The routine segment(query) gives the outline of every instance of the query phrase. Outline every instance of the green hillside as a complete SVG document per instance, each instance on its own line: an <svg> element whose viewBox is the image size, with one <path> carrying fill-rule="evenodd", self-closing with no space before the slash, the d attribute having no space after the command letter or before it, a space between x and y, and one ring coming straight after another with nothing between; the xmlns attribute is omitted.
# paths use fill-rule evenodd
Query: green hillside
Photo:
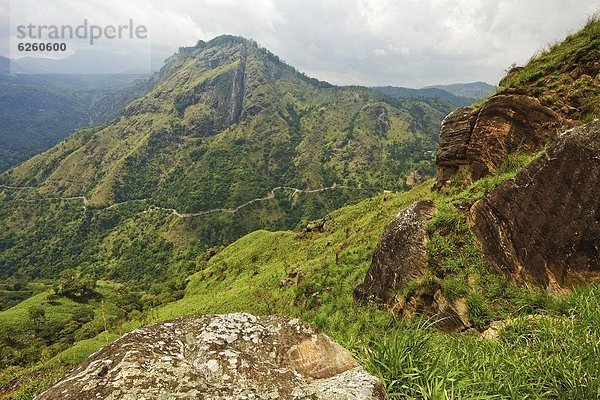
<svg viewBox="0 0 600 400"><path fill-rule="evenodd" d="M84 128L49 150L0 176L0 227L0 277L55 278L64 268L76 268L98 278L114 279L148 288L150 284L183 277L194 271L205 250L231 241L257 229L288 229L386 189L405 189L433 174L433 158L440 121L454 106L441 100L407 100L387 98L375 90L358 87L338 87L304 76L255 43L238 37L222 36L207 43L199 42L196 47L181 48L155 77L155 87L146 95L130 103L119 118L102 128Z"/></svg>
<svg viewBox="0 0 600 400"><path fill-rule="evenodd" d="M557 295L541 288L522 286L493 272L485 262L468 221L470 207L541 155L514 151L492 174L463 186L454 185L441 192L432 190L433 155L442 118L453 106L433 99L393 99L366 87L337 87L304 76L252 41L227 35L181 50L167 61L150 93L130 103L119 118L106 126L82 129L58 145L0 176L0 279L7 281L0 292L5 306L0 312L0 398L30 399L60 379L71 368L110 341L138 327L193 313L245 312L294 316L316 325L355 354L364 366L383 381L390 399L589 399L600 397L600 333L600 288L596 283ZM425 227L427 271L394 294L399 301L421 296L463 301L470 325L459 333L443 333L434 317L428 319L426 305L406 320L384 306L356 301L354 289L364 280L376 246L387 225L403 209L418 200L432 200L438 210ZM599 117L597 90L584 72L589 65L597 67L599 20L594 17L583 30L532 59L525 67L511 69L498 91L535 96L565 117L580 122Z"/></svg>
<svg viewBox="0 0 600 400"><path fill-rule="evenodd" d="M51 147L71 134L75 129L94 124L102 124L118 116L125 105L132 99L142 95L153 85L153 80L141 79L141 76L49 75L9 74L9 60L0 56L0 173Z"/></svg>
<svg viewBox="0 0 600 400"><path fill-rule="evenodd" d="M10 393L11 385L1 383L21 379L16 392L24 398L45 388L61 376L68 368L105 344L107 340L136 327L193 313L219 313L244 311L259 314L280 314L298 317L315 324L348 348L376 375L382 379L391 398L520 398L528 397L590 398L598 394L599 387L594 377L600 372L595 348L589 344L599 339L594 327L598 319L598 287L591 287L561 299L554 299L544 292L520 288L491 273L482 265L476 247L468 257L462 244L469 236L462 226L464 218L453 211L453 205L477 199L514 174L529 158L522 158L507 166L501 175L486 178L463 191L442 195L429 191L430 181L405 193L388 193L337 210L303 231L256 231L244 237L208 258L190 278L182 298L162 306L147 309L125 325L114 325L95 339L78 342L65 351L32 367L7 370L0 378L0 393ZM491 321L510 318L499 339L485 340L476 333L459 335L442 333L430 327L431 321L416 319L408 323L399 320L387 311L355 303L352 291L362 280L370 263L372 252L386 225L399 210L417 200L426 198L433 199L442 213L431 223L430 232L455 232L440 238L433 250L445 247L445 265L455 267L450 273L429 276L415 285L439 282L447 296L467 296L470 318L484 326ZM13 318L19 307L0 313L0 320Z"/></svg>
<svg viewBox="0 0 600 400"><path fill-rule="evenodd" d="M218 206L231 206L262 195L272 188L282 184L302 188L317 188L335 183L392 188L404 188L406 175L416 169L432 172L430 162L440 119L453 107L442 101L404 101L387 99L374 90L357 87L335 87L303 76L254 43L236 37L220 37L210 42L183 49L171 58L163 70L162 83L145 96L129 104L120 119L80 143L78 139L70 139L58 146L69 148L68 154L56 152L56 148L34 158L3 176L3 181L15 186L26 185L40 186L43 194L70 196L86 195L94 205L107 205L131 199L148 198L161 205L172 206L182 211L197 211Z"/></svg>
<svg viewBox="0 0 600 400"><path fill-rule="evenodd" d="M571 119L587 122L597 117L600 112L600 100L597 78L597 64L600 57L600 19L593 15L582 29L570 35L563 41L553 43L532 57L524 67L514 66L509 70L507 75L500 83L500 91L507 91L525 92L538 98L545 105L549 107Z"/></svg>

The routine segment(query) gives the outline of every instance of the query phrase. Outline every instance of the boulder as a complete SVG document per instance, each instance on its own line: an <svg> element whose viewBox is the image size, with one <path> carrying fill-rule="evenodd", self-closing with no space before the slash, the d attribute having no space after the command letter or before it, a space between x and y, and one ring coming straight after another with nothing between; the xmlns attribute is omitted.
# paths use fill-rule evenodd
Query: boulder
<svg viewBox="0 0 600 400"><path fill-rule="evenodd" d="M464 299L460 298L451 301L444 296L442 289L438 283L431 283L419 287L414 291L405 297L401 297L397 296L395 300L391 305L390 310L394 313L401 316L405 319L410 319L418 315L428 317L431 325L441 330L451 332L462 332L467 330L472 327L468 312L468 308Z"/></svg>
<svg viewBox="0 0 600 400"><path fill-rule="evenodd" d="M525 168L513 178L500 185L487 196L473 205L470 212L471 228L482 247L486 261L496 271L510 277L519 283L535 285L559 290L600 277L600 121L596 121L567 131L558 138L548 151Z"/></svg>
<svg viewBox="0 0 600 400"><path fill-rule="evenodd" d="M415 203L399 213L385 230L374 252L371 265L363 283L355 289L355 300L362 302L371 301L406 319L421 315L429 317L433 326L448 331L463 331L470 327L467 308L463 298L452 301L446 299L439 284L434 282L424 282L403 297L400 293L406 289L409 282L422 280L428 270L429 256L427 249L428 236L426 228L428 221L435 215L436 209L433 202L429 200L423 200Z"/></svg>
<svg viewBox="0 0 600 400"><path fill-rule="evenodd" d="M428 268L428 254L426 245L428 238L426 230L426 223L435 213L435 207L432 201L424 200L415 203L399 213L389 225L382 236L373 254L371 265L363 283L355 289L355 298L360 301L365 301L369 300L384 304L390 304L394 299L396 294L404 288L409 281L422 277Z"/></svg>
<svg viewBox="0 0 600 400"><path fill-rule="evenodd" d="M542 105L537 98L524 95L510 94L508 95L497 95L487 100L479 112L468 144L467 157L470 167L471 177L474 181L492 173L507 160L508 155L514 151L534 152L539 150L547 143L558 135L561 124L560 117L548 107Z"/></svg>
<svg viewBox="0 0 600 400"><path fill-rule="evenodd" d="M468 166L467 151L473 129L478 113L473 107L463 107L457 109L448 115L442 122L440 133L439 144L436 156L437 171L436 186L440 188L451 183L452 178L458 173L459 169Z"/></svg>
<svg viewBox="0 0 600 400"><path fill-rule="evenodd" d="M479 179L494 172L506 161L509 154L515 151L536 152L556 136L565 122L556 112L541 104L537 98L519 94L499 94L488 99L481 108L464 107L456 110L447 116L443 122L440 133L440 145L436 155L437 173L436 188L441 189L449 185L454 179L470 181Z"/></svg>
<svg viewBox="0 0 600 400"><path fill-rule="evenodd" d="M53 399L133 399L340 399L386 399L382 384L359 365L348 351L311 326L300 321L279 316L257 317L244 313L221 315L189 316L139 329L125 335L91 356L57 384L36 398L40 400Z"/></svg>

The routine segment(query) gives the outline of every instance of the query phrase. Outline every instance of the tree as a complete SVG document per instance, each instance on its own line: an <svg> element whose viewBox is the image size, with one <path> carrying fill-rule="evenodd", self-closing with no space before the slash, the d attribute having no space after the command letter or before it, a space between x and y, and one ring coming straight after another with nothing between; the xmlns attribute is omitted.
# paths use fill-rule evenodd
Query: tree
<svg viewBox="0 0 600 400"><path fill-rule="evenodd" d="M96 294L95 290L96 286L96 280L88 276L82 276L76 269L66 269L61 272L60 277L55 283L53 287L55 294L74 299L85 299L91 297Z"/></svg>
<svg viewBox="0 0 600 400"><path fill-rule="evenodd" d="M41 306L37 305L33 305L27 308L29 317L34 326L38 326L42 324L46 321L45 309Z"/></svg>

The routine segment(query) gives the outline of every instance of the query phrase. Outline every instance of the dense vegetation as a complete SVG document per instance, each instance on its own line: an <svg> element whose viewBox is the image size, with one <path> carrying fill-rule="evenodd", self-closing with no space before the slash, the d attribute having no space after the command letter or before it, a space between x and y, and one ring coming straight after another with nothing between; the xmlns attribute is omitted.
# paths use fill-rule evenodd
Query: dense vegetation
<svg viewBox="0 0 600 400"><path fill-rule="evenodd" d="M354 203L385 189L405 189L434 174L433 158L440 120L454 107L442 99L391 99L372 89L357 87L340 88L307 78L255 43L241 38L225 36L180 50L153 79L152 91L127 105L121 117L104 126L80 130L55 147L0 176L0 183L24 188L0 188L0 278L57 279L62 270L74 268L96 279L108 279L129 284L138 289L148 290L152 284L180 280L196 270L208 248L229 243L256 229L274 230L296 228L346 204ZM169 211L152 207L172 208L181 213L199 213L213 209L231 209L270 195L270 199L252 203L234 213L218 212L178 219ZM311 190L336 186L340 187L320 192L298 193L292 188ZM290 188L270 192L281 185Z"/></svg>
<svg viewBox="0 0 600 400"><path fill-rule="evenodd" d="M8 74L8 59L0 56L0 173L36 154L49 148L72 133L75 129L92 124L101 124L116 117L128 101L143 94L149 88L144 79L136 80L137 76L97 76L13 75Z"/></svg>
<svg viewBox="0 0 600 400"><path fill-rule="evenodd" d="M41 186L37 188L4 188L0 193L0 274L7 279L1 293L7 307L17 299L26 299L0 312L0 396L29 400L94 351L135 327L193 313L247 312L296 316L316 325L352 351L372 373L381 378L391 398L554 398L600 398L599 287L595 284L556 299L543 290L520 287L487 269L467 224L466 208L524 167L534 156L514 153L496 175L441 193L431 191L431 180L410 188L405 179L414 172L424 177L432 173L431 158L440 117L448 104L439 100L397 100L365 88L336 88L304 77L255 44L237 38L226 37L179 51L161 72L161 84L143 98L130 104L121 118L103 129L82 130L51 150L1 177L4 184ZM385 227L401 209L422 198L434 201L438 211L427 227L430 271L397 295L407 298L422 288L439 287L446 299L464 298L475 329L461 334L447 334L432 328L436 321L418 318L406 322L372 304L356 304L352 291L364 278L375 247ZM533 60L530 66L511 72L499 90L546 90L534 72L553 73L554 63L567 64L574 53L584 57L597 49L598 19L594 19L582 31ZM236 212L218 212L189 217L175 215L171 207L182 213L234 207L261 198ZM268 194L274 186L320 188L335 184L346 185L322 192L300 193L289 187ZM237 95L223 100L223 88L244 88L242 103ZM496 336L488 340L479 333L496 320ZM568 93L577 97L588 92L588 86L574 84ZM594 107L582 109L584 119L599 115ZM224 59L208 68L203 62ZM377 194L386 187L397 191ZM238 80L243 67L245 81Z"/></svg>

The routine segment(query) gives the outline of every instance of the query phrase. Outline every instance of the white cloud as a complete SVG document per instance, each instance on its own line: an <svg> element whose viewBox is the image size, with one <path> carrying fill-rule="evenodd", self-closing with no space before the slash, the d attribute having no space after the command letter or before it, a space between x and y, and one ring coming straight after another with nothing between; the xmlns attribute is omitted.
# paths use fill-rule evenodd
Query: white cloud
<svg viewBox="0 0 600 400"><path fill-rule="evenodd" d="M535 52L548 43L561 39L581 26L599 7L597 0L383 0L155 0L90 0L86 2L71 0L48 0L59 15L70 12L72 18L81 18L81 13L103 20L127 19L134 16L149 25L153 53L163 59L179 47L192 45L199 39L209 39L220 34L228 33L251 37L297 68L321 79L327 79L337 84L390 84L416 87L436 83L483 80L493 83L497 82L505 68L513 62L523 63ZM6 42L6 28L0 27L0 44ZM50 22L53 13L47 13L43 16ZM7 1L0 0L0 11Z"/></svg>

